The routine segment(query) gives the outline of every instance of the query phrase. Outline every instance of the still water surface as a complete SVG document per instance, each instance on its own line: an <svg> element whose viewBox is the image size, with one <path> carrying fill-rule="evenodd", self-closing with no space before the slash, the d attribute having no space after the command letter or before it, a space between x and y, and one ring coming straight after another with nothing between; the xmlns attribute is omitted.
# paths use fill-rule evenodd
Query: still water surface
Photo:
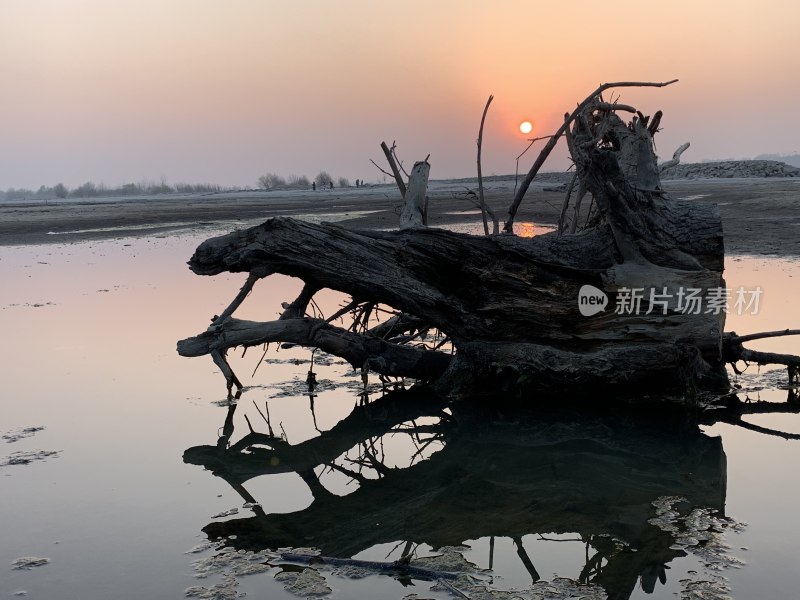
<svg viewBox="0 0 800 600"><path fill-rule="evenodd" d="M286 558L262 553L254 574L238 576L242 565L196 562L232 553L202 546L209 536L228 536L227 547L256 551L315 546L328 556L391 562L413 547L417 557L437 555L438 547L460 547L445 554L491 590L516 590L510 597L668 598L728 592L735 598L796 598L796 557L800 549L800 524L796 518L798 441L724 424L654 423L646 418L541 414L512 415L462 406L448 407L402 390L385 393L373 382L365 405L361 379L337 360L315 355L318 386L314 399L303 393L310 351L271 349L264 364L257 348L232 362L248 387L235 406L226 401L223 379L209 358L183 359L175 354L175 340L200 332L228 303L243 281L243 276L196 277L183 264L202 237L185 236L1 249L0 256L3 398L0 404L0 432L13 440L24 428L45 427L13 441L0 441L0 463L18 458L0 469L0 596L24 592L31 598L181 598L187 589L213 597L292 598ZM729 315L726 329L744 333L799 326L793 302L800 292L800 272L795 261L729 256L726 277L729 287L763 288L759 315ZM331 598L458 598L442 584L321 567ZM762 427L800 435L800 415L786 401L785 372L758 372L753 366L740 380L746 390L739 397L780 403L781 413L745 416L745 421ZM281 302L295 298L300 282L274 275L251 296L236 316L264 320L278 314ZM797 337L752 343L753 348L798 353ZM49 563L27 569L11 568L22 557L48 558ZM481 597L479 588L469 588L469 597ZM576 587L564 578L593 585Z"/></svg>

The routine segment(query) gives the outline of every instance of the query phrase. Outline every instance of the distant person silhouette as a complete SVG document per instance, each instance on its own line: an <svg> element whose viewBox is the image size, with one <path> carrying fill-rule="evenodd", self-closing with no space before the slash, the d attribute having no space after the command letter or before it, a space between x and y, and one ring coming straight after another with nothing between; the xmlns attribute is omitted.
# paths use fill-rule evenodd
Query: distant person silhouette
<svg viewBox="0 0 800 600"><path fill-rule="evenodd" d="M331 190L334 189L334 185L332 181L330 181L329 184Z"/></svg>
<svg viewBox="0 0 800 600"><path fill-rule="evenodd" d="M312 190L315 191L316 191L316 182L312 182Z"/></svg>

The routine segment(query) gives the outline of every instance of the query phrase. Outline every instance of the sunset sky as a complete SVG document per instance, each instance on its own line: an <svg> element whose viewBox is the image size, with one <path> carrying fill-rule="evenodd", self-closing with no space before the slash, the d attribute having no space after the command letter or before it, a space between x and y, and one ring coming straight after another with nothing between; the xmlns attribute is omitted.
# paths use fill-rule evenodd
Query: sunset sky
<svg viewBox="0 0 800 600"><path fill-rule="evenodd" d="M380 175L368 160L382 158L378 143L396 139L401 157L410 163L431 154L432 179L475 174L475 142L481 112L489 93L495 96L486 124L483 173L513 173L516 155L527 145L518 123L531 119L535 136L554 132L566 112L603 81L681 79L668 89L622 90L621 100L649 113L664 110L663 130L656 138L659 154L666 157L685 140L693 144L683 160L753 156L765 152L790 153L800 150L800 5L796 0L639 2L414 0L387 2L372 0L0 0L0 189L64 183L72 187L89 180L109 185L165 178L170 182L206 182L252 186L263 172L313 176L322 168L335 175L376 181ZM561 152L544 170L566 168L565 152ZM524 160L525 171L535 155Z"/></svg>

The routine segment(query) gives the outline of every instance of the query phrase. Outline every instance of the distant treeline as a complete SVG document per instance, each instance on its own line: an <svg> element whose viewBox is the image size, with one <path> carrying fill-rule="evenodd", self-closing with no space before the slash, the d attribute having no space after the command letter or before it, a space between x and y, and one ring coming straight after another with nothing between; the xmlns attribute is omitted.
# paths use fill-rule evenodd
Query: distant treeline
<svg viewBox="0 0 800 600"><path fill-rule="evenodd" d="M115 187L108 187L102 183L96 184L90 181L71 189L60 183L50 187L43 185L36 190L10 188L5 191L0 191L0 201L48 200L53 199L107 197L117 197L179 193L210 193L232 191L240 191L240 187L225 187L214 184L201 184L179 183L172 185L163 180L159 182L128 183Z"/></svg>
<svg viewBox="0 0 800 600"><path fill-rule="evenodd" d="M243 191L244 188L237 186L224 187L216 184L197 184L183 183L169 184L163 179L158 182L144 181L140 183L126 183L116 187L109 187L102 183L98 184L90 181L74 188L69 188L61 183L51 186L43 185L36 190L21 188L10 188L5 191L0 190L0 202L76 198L117 197L179 193L193 194ZM271 172L257 178L257 188L267 190L292 189L311 189L312 181L305 175L291 175L284 177ZM345 177L334 178L325 170L319 172L313 180L315 188L325 189L333 186L341 188L351 186L350 181ZM357 180L356 185L364 185L363 180Z"/></svg>
<svg viewBox="0 0 800 600"><path fill-rule="evenodd" d="M266 190L293 189L306 189L312 186L311 180L305 176L291 175L284 177L274 173L266 173L258 178L257 182L258 188ZM328 172L323 170L318 173L313 181L314 187L323 189L333 187L334 179ZM350 181L345 177L339 177L336 181L339 187L350 187ZM364 183L357 180L357 186Z"/></svg>

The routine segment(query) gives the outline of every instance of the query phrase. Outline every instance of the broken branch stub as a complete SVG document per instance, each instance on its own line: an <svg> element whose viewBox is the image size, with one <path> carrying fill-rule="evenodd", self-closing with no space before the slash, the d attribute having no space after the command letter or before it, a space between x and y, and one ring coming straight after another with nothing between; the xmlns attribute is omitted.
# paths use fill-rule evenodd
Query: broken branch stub
<svg viewBox="0 0 800 600"><path fill-rule="evenodd" d="M430 165L427 160L415 163L410 175L408 185L404 197L404 202L400 218L400 230L424 227L424 211L428 180L430 169Z"/></svg>
<svg viewBox="0 0 800 600"><path fill-rule="evenodd" d="M690 147L690 143L686 142L677 148L673 154L673 158L660 164L659 165L659 171L662 172L669 168L676 166L680 163L680 158L683 153Z"/></svg>

